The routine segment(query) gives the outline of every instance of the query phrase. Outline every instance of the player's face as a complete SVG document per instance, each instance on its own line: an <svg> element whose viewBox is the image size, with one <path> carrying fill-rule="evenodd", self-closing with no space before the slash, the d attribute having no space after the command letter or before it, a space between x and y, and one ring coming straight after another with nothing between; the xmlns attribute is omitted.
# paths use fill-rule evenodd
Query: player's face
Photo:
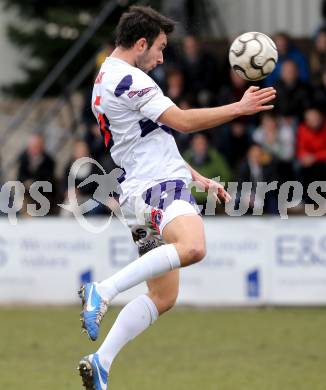
<svg viewBox="0 0 326 390"><path fill-rule="evenodd" d="M167 37L165 33L161 32L154 42L152 46L148 49L147 44L143 52L138 57L136 61L136 66L146 73L152 70L158 65L163 63L163 51L167 44Z"/></svg>

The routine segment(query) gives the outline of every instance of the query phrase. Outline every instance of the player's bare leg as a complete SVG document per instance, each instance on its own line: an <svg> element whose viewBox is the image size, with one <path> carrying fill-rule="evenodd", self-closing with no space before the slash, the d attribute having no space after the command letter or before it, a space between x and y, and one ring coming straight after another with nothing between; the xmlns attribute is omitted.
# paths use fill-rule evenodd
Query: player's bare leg
<svg viewBox="0 0 326 390"><path fill-rule="evenodd" d="M147 295L154 303L157 308L159 315L161 315L171 309L175 304L176 300L178 296L179 288L179 270L178 269L169 272L162 276L147 281L148 288L149 290Z"/></svg>
<svg viewBox="0 0 326 390"><path fill-rule="evenodd" d="M179 255L181 267L189 266L202 260L206 253L206 247L204 225L201 216L189 214L191 215L182 215L177 217L167 224L162 233L164 241L170 244L174 244Z"/></svg>

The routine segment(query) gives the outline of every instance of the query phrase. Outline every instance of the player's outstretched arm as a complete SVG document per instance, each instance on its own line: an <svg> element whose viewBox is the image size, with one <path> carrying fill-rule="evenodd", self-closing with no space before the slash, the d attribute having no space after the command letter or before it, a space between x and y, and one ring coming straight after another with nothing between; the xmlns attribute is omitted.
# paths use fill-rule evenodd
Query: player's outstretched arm
<svg viewBox="0 0 326 390"><path fill-rule="evenodd" d="M223 124L243 115L251 115L263 111L270 110L275 106L271 105L265 105L274 99L276 95L276 90L272 87L261 89L258 88L260 87L250 86L244 94L241 100L235 103L218 107L182 110L176 106L173 106L167 109L158 119L158 121L183 133L189 133L211 128Z"/></svg>

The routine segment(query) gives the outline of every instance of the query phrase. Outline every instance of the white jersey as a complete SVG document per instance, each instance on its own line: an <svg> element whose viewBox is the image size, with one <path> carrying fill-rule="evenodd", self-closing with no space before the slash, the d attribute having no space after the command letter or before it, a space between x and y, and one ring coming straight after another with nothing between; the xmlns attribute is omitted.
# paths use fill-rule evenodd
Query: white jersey
<svg viewBox="0 0 326 390"><path fill-rule="evenodd" d="M189 184L191 178L191 174L179 152L170 129L157 121L161 114L174 104L168 97L164 96L157 84L144 72L120 59L108 57L103 64L94 85L92 101L92 109L100 125L106 144L112 143L110 153L115 163L125 171L124 177L121 183L122 195L119 202L124 201L129 195L139 195L156 183L172 179L180 179Z"/></svg>

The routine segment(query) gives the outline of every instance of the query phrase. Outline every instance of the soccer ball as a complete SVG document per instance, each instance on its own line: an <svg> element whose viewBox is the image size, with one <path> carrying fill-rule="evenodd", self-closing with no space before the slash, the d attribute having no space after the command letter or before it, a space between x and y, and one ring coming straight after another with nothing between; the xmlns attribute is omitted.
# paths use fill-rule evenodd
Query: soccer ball
<svg viewBox="0 0 326 390"><path fill-rule="evenodd" d="M229 59L232 69L242 78L251 81L256 81L261 80L268 76L275 68L278 57L277 49L275 44L271 38L264 34L259 32L248 32L241 35L234 40L229 51Z"/></svg>

